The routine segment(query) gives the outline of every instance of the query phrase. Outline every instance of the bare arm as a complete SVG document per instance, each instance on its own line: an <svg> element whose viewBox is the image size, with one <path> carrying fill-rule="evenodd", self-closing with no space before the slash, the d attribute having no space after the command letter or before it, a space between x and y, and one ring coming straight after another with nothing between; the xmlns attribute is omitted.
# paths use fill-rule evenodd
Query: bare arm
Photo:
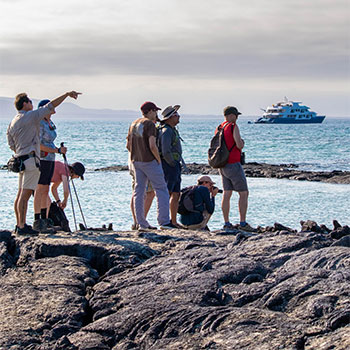
<svg viewBox="0 0 350 350"><path fill-rule="evenodd" d="M58 97L51 101L51 103L53 106L55 108L61 104L67 97L70 97L76 99L78 98L78 95L82 94L80 93L75 91L71 91L66 93L65 94Z"/></svg>
<svg viewBox="0 0 350 350"><path fill-rule="evenodd" d="M52 153L59 153L66 154L67 148L65 147L54 148L48 147L42 144L40 144L40 150L45 152Z"/></svg>
<svg viewBox="0 0 350 350"><path fill-rule="evenodd" d="M149 139L149 143L150 149L152 153L156 159L159 164L161 162L159 154L157 145L156 144L156 137L154 136L150 136Z"/></svg>
<svg viewBox="0 0 350 350"><path fill-rule="evenodd" d="M56 202L60 200L58 193L58 186L59 186L61 182L54 182L53 184L52 182L51 188L51 192Z"/></svg>
<svg viewBox="0 0 350 350"><path fill-rule="evenodd" d="M244 146L244 142L241 137L240 134L240 133L237 123L234 129L233 136L233 137L237 148L241 150Z"/></svg>

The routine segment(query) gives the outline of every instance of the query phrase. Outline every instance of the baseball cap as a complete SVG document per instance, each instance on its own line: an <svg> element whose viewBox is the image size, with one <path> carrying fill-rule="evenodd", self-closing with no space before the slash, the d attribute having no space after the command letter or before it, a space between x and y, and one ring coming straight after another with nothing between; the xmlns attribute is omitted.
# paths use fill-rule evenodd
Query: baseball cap
<svg viewBox="0 0 350 350"><path fill-rule="evenodd" d="M38 105L38 108L46 106L49 102L50 104L50 100L46 99L42 100L41 100Z"/></svg>
<svg viewBox="0 0 350 350"><path fill-rule="evenodd" d="M162 109L158 107L152 102L148 101L144 103L143 103L140 109L141 109L141 110L143 114L146 114L152 110L160 110Z"/></svg>
<svg viewBox="0 0 350 350"><path fill-rule="evenodd" d="M83 164L79 162L74 162L76 163L71 164L71 166L75 174L79 176L82 179L80 180L84 180L84 176L83 175L85 172L85 168Z"/></svg>
<svg viewBox="0 0 350 350"><path fill-rule="evenodd" d="M233 106L228 106L224 108L223 112L224 116L226 116L232 114L237 115L237 116L243 113L239 112L237 108Z"/></svg>

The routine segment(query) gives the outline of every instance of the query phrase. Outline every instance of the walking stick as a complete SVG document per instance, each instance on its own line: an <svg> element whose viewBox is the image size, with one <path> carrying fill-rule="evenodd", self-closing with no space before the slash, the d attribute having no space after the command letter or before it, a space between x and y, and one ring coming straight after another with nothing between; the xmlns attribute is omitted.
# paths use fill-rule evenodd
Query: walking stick
<svg viewBox="0 0 350 350"><path fill-rule="evenodd" d="M68 182L68 188L71 201L72 211L75 225L75 229L77 232L77 226L75 214L73 202L72 195L70 187L70 183L69 182L70 180L68 170L68 164L67 159L65 154L62 154L64 161L65 164L66 174ZM61 142L60 146L63 147L64 147L64 142Z"/></svg>
<svg viewBox="0 0 350 350"><path fill-rule="evenodd" d="M80 210L81 214L85 227L84 229L85 229L86 231L87 227L84 215L83 214L83 213L80 203L76 189L74 183L73 179L72 178L72 183L75 194Z"/></svg>

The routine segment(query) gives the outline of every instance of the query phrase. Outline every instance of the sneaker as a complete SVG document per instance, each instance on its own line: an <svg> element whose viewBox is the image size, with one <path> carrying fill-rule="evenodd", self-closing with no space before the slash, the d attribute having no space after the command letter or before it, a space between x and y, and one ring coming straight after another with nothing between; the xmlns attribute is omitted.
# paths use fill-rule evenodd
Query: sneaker
<svg viewBox="0 0 350 350"><path fill-rule="evenodd" d="M144 232L148 232L152 231L157 230L157 228L149 225L150 226L145 227L138 225L138 229L136 230Z"/></svg>
<svg viewBox="0 0 350 350"><path fill-rule="evenodd" d="M138 230L138 225L139 224L135 223L133 225L132 223L131 230Z"/></svg>
<svg viewBox="0 0 350 350"><path fill-rule="evenodd" d="M37 235L39 232L31 228L31 226L25 224L23 228L18 228L20 227L16 226L17 231L15 232L19 235Z"/></svg>
<svg viewBox="0 0 350 350"><path fill-rule="evenodd" d="M52 233L56 233L56 230L52 228L48 227L47 222L45 219L38 219L34 221L33 226L33 230L38 231L41 233L52 234Z"/></svg>
<svg viewBox="0 0 350 350"><path fill-rule="evenodd" d="M162 225L160 227L161 230L167 230L178 229L178 227L170 222L168 224Z"/></svg>
<svg viewBox="0 0 350 350"><path fill-rule="evenodd" d="M230 223L225 223L223 227L224 230L233 230L234 228L234 226Z"/></svg>
<svg viewBox="0 0 350 350"><path fill-rule="evenodd" d="M256 232L257 230L249 225L247 222L244 226L240 225L238 225L238 229L248 232Z"/></svg>

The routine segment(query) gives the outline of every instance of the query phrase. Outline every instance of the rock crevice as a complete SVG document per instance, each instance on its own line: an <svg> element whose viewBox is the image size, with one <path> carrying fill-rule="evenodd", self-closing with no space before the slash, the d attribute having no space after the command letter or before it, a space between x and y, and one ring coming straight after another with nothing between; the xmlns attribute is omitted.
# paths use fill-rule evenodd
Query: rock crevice
<svg viewBox="0 0 350 350"><path fill-rule="evenodd" d="M182 230L150 233L81 231L69 234L61 232L54 235L29 238L12 236L8 231L0 231L0 262L1 266L0 303L0 348L35 350L52 349L111 349L115 350L142 349L325 349L333 348L345 350L350 347L350 299L349 295L350 269L349 236L346 226L336 225L333 230L326 230L312 222L303 222L301 232L294 232L285 227L277 231L278 224L268 230L261 228L259 233L246 233L237 231L208 233ZM339 238L334 232L342 232ZM242 238L235 244L238 235Z"/></svg>

